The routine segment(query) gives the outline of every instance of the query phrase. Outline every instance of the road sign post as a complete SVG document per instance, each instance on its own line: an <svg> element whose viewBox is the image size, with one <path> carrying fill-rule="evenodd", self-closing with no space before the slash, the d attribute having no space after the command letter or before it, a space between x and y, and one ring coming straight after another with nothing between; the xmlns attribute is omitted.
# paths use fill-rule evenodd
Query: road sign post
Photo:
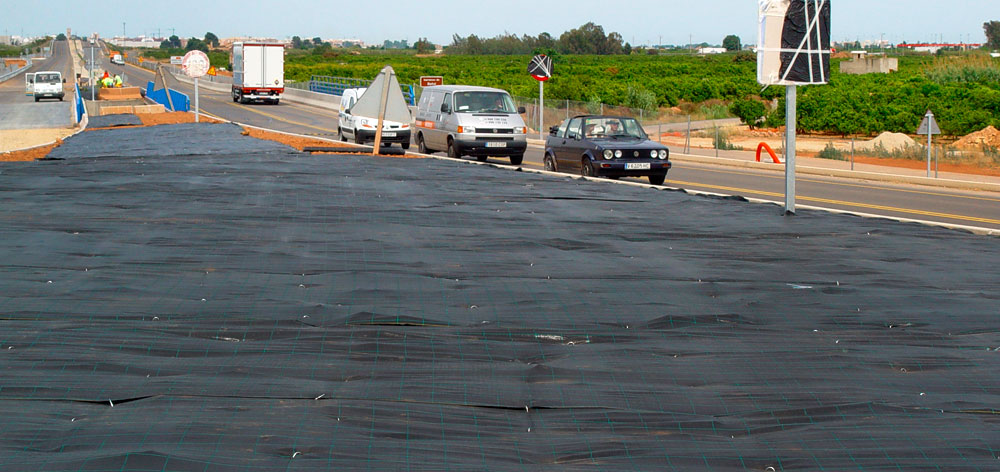
<svg viewBox="0 0 1000 472"><path fill-rule="evenodd" d="M528 73L534 78L539 81L539 95L538 118L538 123L539 139L544 140L544 82L551 78L552 74L552 59L544 54L540 54L533 57L528 66Z"/></svg>
<svg viewBox="0 0 1000 472"><path fill-rule="evenodd" d="M199 86L198 79L206 74L210 67L210 62L208 57L204 52L197 50L191 50L182 58L182 70L185 74L194 79L195 93L195 122L200 122L199 95ZM166 92L169 94L169 90Z"/></svg>
<svg viewBox="0 0 1000 472"><path fill-rule="evenodd" d="M786 213L794 214L795 210L795 173L796 151L796 128L797 110L796 106L797 90L795 85L790 85L786 87L786 138L787 142L785 168L786 178Z"/></svg>
<svg viewBox="0 0 1000 472"><path fill-rule="evenodd" d="M932 140L932 134L940 134L941 132L932 112L928 110L925 115L923 120L917 131L917 134L927 134L927 172L926 176L930 178L931 166Z"/></svg>

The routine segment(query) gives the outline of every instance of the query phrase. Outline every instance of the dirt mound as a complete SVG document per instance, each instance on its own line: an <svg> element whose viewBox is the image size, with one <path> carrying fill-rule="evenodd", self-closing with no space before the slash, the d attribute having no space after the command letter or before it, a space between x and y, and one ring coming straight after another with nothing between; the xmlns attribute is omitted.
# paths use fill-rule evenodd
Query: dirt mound
<svg viewBox="0 0 1000 472"><path fill-rule="evenodd" d="M956 147L965 148L979 148L983 146L996 147L1000 147L1000 131L991 125L979 131L970 134L953 143Z"/></svg>
<svg viewBox="0 0 1000 472"><path fill-rule="evenodd" d="M857 148L865 150L872 150L880 147L888 151L892 151L904 149L913 146L917 146L917 142L905 134L888 132L884 132L871 141L858 143Z"/></svg>

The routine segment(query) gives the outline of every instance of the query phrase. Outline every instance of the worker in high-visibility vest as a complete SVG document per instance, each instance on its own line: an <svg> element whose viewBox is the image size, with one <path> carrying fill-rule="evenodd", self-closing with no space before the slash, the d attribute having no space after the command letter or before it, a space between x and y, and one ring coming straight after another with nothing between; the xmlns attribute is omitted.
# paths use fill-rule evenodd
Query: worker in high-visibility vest
<svg viewBox="0 0 1000 472"><path fill-rule="evenodd" d="M107 88L111 88L114 84L114 79L109 76L107 76L102 79L101 83L103 87Z"/></svg>
<svg viewBox="0 0 1000 472"><path fill-rule="evenodd" d="M114 82L113 83L115 88L120 88L123 86L123 82L121 76L116 74L114 78Z"/></svg>

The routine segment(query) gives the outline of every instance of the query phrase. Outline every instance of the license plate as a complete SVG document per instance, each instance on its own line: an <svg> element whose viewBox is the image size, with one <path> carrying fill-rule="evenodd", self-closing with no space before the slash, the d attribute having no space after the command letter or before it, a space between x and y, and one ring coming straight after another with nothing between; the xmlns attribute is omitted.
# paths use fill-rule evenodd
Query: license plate
<svg viewBox="0 0 1000 472"><path fill-rule="evenodd" d="M396 132L383 132L382 135L384 137L396 137Z"/></svg>
<svg viewBox="0 0 1000 472"><path fill-rule="evenodd" d="M647 170L651 168L650 163L626 163L625 167L627 171L628 170Z"/></svg>
<svg viewBox="0 0 1000 472"><path fill-rule="evenodd" d="M487 148L505 148L507 143L505 142L487 142L486 145Z"/></svg>

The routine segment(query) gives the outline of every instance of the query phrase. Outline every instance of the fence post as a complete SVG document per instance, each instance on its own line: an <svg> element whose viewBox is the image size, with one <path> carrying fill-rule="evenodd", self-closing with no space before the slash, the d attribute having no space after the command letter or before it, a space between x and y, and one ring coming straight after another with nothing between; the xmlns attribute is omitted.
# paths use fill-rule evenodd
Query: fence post
<svg viewBox="0 0 1000 472"><path fill-rule="evenodd" d="M566 101L566 119L569 119L569 111L570 107L569 100L568 98Z"/></svg>
<svg viewBox="0 0 1000 472"><path fill-rule="evenodd" d="M855 146L855 139L852 135L851 146L851 169L853 172L854 168L854 164Z"/></svg>
<svg viewBox="0 0 1000 472"><path fill-rule="evenodd" d="M719 132L718 127L715 127L715 141L714 145L715 149L715 157L719 157Z"/></svg>
<svg viewBox="0 0 1000 472"><path fill-rule="evenodd" d="M687 126L687 131L685 145L685 153L690 154L691 150L690 149L691 125L691 115L688 115Z"/></svg>

